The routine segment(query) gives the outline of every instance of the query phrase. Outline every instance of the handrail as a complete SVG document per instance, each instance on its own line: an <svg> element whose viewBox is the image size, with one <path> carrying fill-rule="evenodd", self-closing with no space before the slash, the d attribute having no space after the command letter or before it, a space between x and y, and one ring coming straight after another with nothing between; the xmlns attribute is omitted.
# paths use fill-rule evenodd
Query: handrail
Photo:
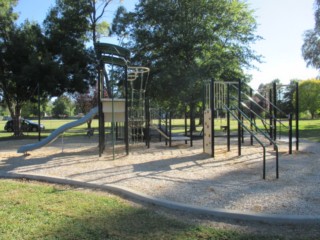
<svg viewBox="0 0 320 240"><path fill-rule="evenodd" d="M250 101L251 102L252 102L257 106L264 112L265 112L270 115L270 113L264 108L253 99L252 97L241 91L241 93L245 95ZM232 87L236 88L237 91L239 89L235 86Z"/></svg>
<svg viewBox="0 0 320 240"><path fill-rule="evenodd" d="M258 91L253 89L248 85L245 83L244 84L248 87L250 87L248 88L254 91L252 92L254 92L261 97L262 97L263 100L268 101L266 102L272 105L272 106L285 115L288 115L284 112L269 100L262 95ZM246 95L245 92L244 94Z"/></svg>
<svg viewBox="0 0 320 240"><path fill-rule="evenodd" d="M242 92L249 100L251 102L252 102L262 110L264 111L262 112L266 112L269 116L270 114L270 113L256 102L253 98ZM281 120L278 119L274 116L271 117L274 119L280 124L284 127L288 129L289 129L289 126L284 125L281 121ZM234 99L239 100L236 97L230 96ZM251 112L252 110L248 107L246 105L246 108L250 109ZM242 102L241 102L242 105L246 104ZM284 112L280 110L281 112L285 114ZM252 112L256 114L258 113Z"/></svg>
<svg viewBox="0 0 320 240"><path fill-rule="evenodd" d="M243 121L238 118L236 114L233 113L231 109L226 106L224 106L227 111L237 120L244 129L250 133L253 138L255 138L258 143L262 146L263 150L263 179L265 179L266 175L266 147L257 137L243 122ZM239 113L251 122L255 128L259 130L261 134L267 138L268 140L274 144L274 148L276 152L276 178L279 178L279 158L278 147L276 143L268 136L261 130L257 127L255 123L252 123L252 122L248 116L237 107L235 107L239 112Z"/></svg>
<svg viewBox="0 0 320 240"><path fill-rule="evenodd" d="M263 124L266 129L267 130L268 130L266 125L269 125L267 126L271 127L271 124L265 122L265 119L264 119L250 108L243 102L241 102L241 105L248 109L248 110L256 116L261 120Z"/></svg>
<svg viewBox="0 0 320 240"><path fill-rule="evenodd" d="M238 106L234 106L235 109L240 112L242 116L246 118L248 121L252 122L253 126L259 131L256 132L259 132L261 134L270 141L273 145L277 146L277 143L261 130L256 124L251 121L250 117L245 114Z"/></svg>
<svg viewBox="0 0 320 240"><path fill-rule="evenodd" d="M280 112L285 115L289 115L287 114L274 104L269 100L262 95L256 90L252 89L250 86L246 85L250 89L258 95L264 100L271 105ZM251 96L248 95L242 91L240 92L245 95L250 101L254 103L258 106L264 111L268 113L265 109L260 106L257 102L253 100ZM236 86L232 85L237 90L239 89Z"/></svg>
<svg viewBox="0 0 320 240"><path fill-rule="evenodd" d="M225 105L225 109L240 123L242 127L244 127L257 141L262 147L266 147L254 134L243 122L243 121L236 116L232 111L231 109L226 106Z"/></svg>

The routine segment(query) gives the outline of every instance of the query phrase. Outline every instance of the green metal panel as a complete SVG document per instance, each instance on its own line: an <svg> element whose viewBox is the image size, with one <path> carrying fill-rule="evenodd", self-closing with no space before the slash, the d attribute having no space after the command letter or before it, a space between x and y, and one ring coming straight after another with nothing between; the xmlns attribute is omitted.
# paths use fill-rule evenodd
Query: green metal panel
<svg viewBox="0 0 320 240"><path fill-rule="evenodd" d="M107 54L109 55L113 55L124 58L124 59L128 60L130 57L130 51L127 49L113 44L103 43L96 43L95 47L98 52L99 55Z"/></svg>
<svg viewBox="0 0 320 240"><path fill-rule="evenodd" d="M108 64L114 65L121 66L123 67L127 65L127 61L123 58L116 57L110 56L101 56L101 59L103 63Z"/></svg>

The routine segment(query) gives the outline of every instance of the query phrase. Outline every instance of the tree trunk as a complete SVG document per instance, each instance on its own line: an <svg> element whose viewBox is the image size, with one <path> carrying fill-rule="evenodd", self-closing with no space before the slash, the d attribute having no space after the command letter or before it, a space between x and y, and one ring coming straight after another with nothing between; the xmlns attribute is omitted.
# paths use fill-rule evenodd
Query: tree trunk
<svg viewBox="0 0 320 240"><path fill-rule="evenodd" d="M310 112L311 114L311 119L313 120L315 116L315 112Z"/></svg>
<svg viewBox="0 0 320 240"><path fill-rule="evenodd" d="M87 128L90 129L91 129L92 119L91 119L87 121Z"/></svg>
<svg viewBox="0 0 320 240"><path fill-rule="evenodd" d="M193 132L197 130L196 129L195 118L190 119L192 120L191 127L191 129Z"/></svg>
<svg viewBox="0 0 320 240"><path fill-rule="evenodd" d="M15 107L13 119L14 136L21 136L22 134L20 119L21 113L21 106L17 105Z"/></svg>
<svg viewBox="0 0 320 240"><path fill-rule="evenodd" d="M192 131L195 131L196 130L195 117L195 106L192 102L190 105L190 127Z"/></svg>
<svg viewBox="0 0 320 240"><path fill-rule="evenodd" d="M204 118L203 120L204 117L203 114L204 113L200 114L199 121L198 127L199 126L203 125Z"/></svg>

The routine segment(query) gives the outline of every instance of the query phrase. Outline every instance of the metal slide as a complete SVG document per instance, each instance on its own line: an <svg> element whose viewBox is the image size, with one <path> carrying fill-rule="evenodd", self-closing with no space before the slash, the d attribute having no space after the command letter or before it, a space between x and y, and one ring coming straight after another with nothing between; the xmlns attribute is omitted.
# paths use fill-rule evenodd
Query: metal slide
<svg viewBox="0 0 320 240"><path fill-rule="evenodd" d="M18 147L17 153L25 153L42 147L48 144L49 144L55 140L63 133L69 129L70 129L83 124L94 117L98 112L98 107L95 107L90 110L86 115L79 119L75 121L63 125L52 132L49 136L38 142L32 144L28 144L20 147L19 149Z"/></svg>

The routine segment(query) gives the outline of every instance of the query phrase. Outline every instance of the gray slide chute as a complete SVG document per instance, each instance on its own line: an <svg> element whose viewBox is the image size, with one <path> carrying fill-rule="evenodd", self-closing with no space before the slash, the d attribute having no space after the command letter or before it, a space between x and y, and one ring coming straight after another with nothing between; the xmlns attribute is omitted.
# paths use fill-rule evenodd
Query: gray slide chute
<svg viewBox="0 0 320 240"><path fill-rule="evenodd" d="M25 153L42 147L48 144L49 144L55 140L63 133L69 129L70 129L83 124L94 117L98 112L98 107L95 107L90 110L86 115L79 119L75 121L63 125L52 132L49 136L38 142L32 144L28 144L20 147L19 149L18 147L17 153Z"/></svg>

